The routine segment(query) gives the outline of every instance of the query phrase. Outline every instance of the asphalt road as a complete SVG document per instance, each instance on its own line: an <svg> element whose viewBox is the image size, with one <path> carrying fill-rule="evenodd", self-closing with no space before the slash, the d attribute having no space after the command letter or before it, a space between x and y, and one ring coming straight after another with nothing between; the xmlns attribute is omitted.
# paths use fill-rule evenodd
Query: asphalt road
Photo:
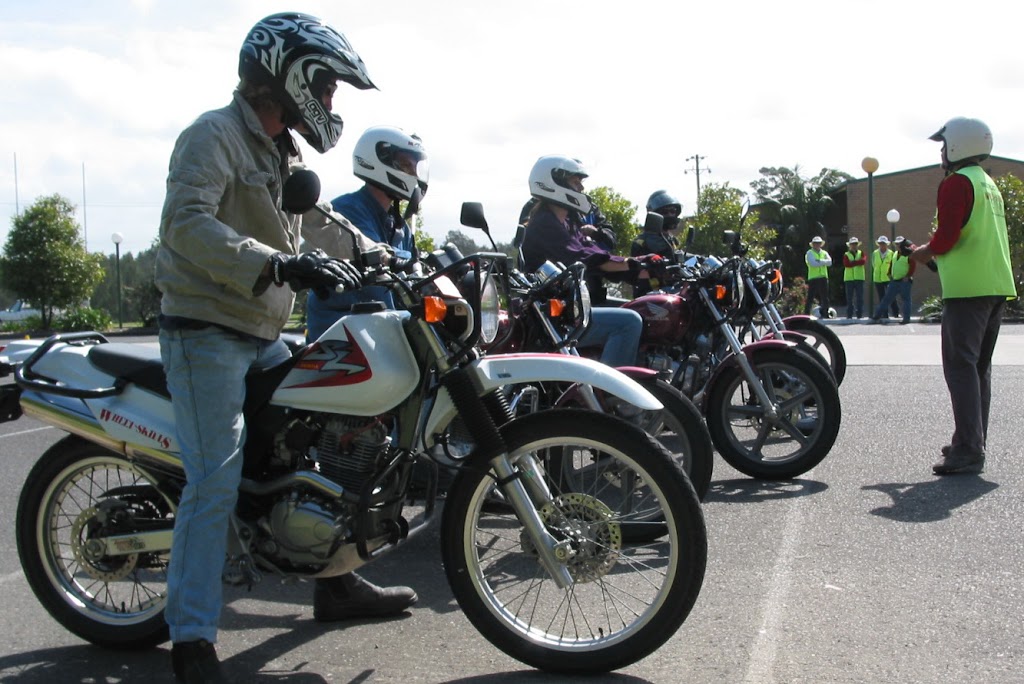
<svg viewBox="0 0 1024 684"><path fill-rule="evenodd" d="M622 672L591 679L596 682L778 682L1024 682L1024 551L1020 526L1024 515L1024 420L1024 327L1006 325L997 350L987 472L980 476L935 478L929 469L951 433L951 414L938 360L936 326L837 326L851 365L841 390L844 416L839 438L829 458L801 479L786 483L759 483L736 472L719 459L706 505L710 559L703 589L689 620L662 649ZM222 659L247 682L482 682L486 684L563 681L534 671L503 655L477 634L460 612L444 580L435 528L365 569L364 575L377 582L410 584L421 599L407 617L324 627L312 620L310 583L282 585L271 577L253 590L227 589L219 648ZM0 427L0 607L0 682L169 682L169 649L123 654L92 647L66 632L45 613L28 588L17 558L13 531L16 502L24 477L39 454L62 435L27 418Z"/></svg>

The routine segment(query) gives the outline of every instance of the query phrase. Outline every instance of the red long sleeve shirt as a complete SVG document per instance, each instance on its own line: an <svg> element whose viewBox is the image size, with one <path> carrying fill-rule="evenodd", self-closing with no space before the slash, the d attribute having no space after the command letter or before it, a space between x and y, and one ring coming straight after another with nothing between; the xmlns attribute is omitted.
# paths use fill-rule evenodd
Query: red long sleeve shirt
<svg viewBox="0 0 1024 684"><path fill-rule="evenodd" d="M970 217L974 202L974 192L972 182L964 175L953 173L948 176L940 183L937 196L937 206L938 226L936 231L929 242L929 246L934 254L940 255L949 252L960 238L961 230Z"/></svg>

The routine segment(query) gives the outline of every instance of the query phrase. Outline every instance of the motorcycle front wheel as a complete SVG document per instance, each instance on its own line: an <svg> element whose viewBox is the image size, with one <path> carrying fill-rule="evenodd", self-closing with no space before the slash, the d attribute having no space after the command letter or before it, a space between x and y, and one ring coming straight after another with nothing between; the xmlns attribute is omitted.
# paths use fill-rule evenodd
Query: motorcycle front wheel
<svg viewBox="0 0 1024 684"><path fill-rule="evenodd" d="M685 621L700 591L707 559L706 532L701 508L691 484L663 448L642 430L607 415L568 409L555 409L521 417L500 428L512 460L535 459L542 467L554 458L608 462L609 466L582 489L563 490L549 477L551 500L536 503L538 513L548 531L564 544L565 564L572 579L572 585L561 590L541 564L534 541L508 503L499 495L485 455L473 455L461 470L449 492L442 523L442 555L450 585L461 609L481 634L502 651L528 665L551 672L577 674L607 672L625 667L648 655L670 638ZM621 526L635 515L648 517L654 508L662 518L662 536L648 543L631 543L624 538ZM613 473L644 490L642 508L623 510L620 485L608 486Z"/></svg>
<svg viewBox="0 0 1024 684"><path fill-rule="evenodd" d="M837 387L827 371L807 354L796 349L762 349L754 352L751 361L755 375L771 402L774 412L762 405L738 363L729 363L714 377L706 399L705 416L713 442L724 460L742 473L755 478L767 480L792 479L810 470L824 459L834 444L841 422L841 406Z"/></svg>
<svg viewBox="0 0 1024 684"><path fill-rule="evenodd" d="M18 503L16 530L18 552L27 582L44 608L63 627L86 641L105 647L125 649L150 648L168 640L169 632L164 618L169 554L137 553L107 555L105 536L130 533L145 525L145 529L170 524L177 506L160 492L151 478L118 454L70 435L48 449L29 473Z"/></svg>

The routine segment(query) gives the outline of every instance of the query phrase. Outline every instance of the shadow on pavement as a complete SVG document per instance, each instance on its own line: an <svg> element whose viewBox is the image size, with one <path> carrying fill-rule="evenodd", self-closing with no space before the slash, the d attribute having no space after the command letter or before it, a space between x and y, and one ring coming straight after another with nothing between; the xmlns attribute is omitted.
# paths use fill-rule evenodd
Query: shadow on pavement
<svg viewBox="0 0 1024 684"><path fill-rule="evenodd" d="M532 670L509 672L455 679L445 680L442 684L502 684L570 682L578 682L583 680L590 684L650 684L650 680L614 672L601 675L558 675Z"/></svg>
<svg viewBox="0 0 1024 684"><path fill-rule="evenodd" d="M790 499L821 493L827 489L828 485L822 482L804 479L796 479L781 481L766 481L746 478L713 481L703 503L717 502L722 503L752 503Z"/></svg>
<svg viewBox="0 0 1024 684"><path fill-rule="evenodd" d="M917 523L935 522L949 518L955 509L965 505L996 489L1000 485L983 479L976 475L959 475L936 478L925 482L913 483L884 483L863 486L861 490L873 490L885 493L892 498L892 505L875 508L869 513L897 521Z"/></svg>

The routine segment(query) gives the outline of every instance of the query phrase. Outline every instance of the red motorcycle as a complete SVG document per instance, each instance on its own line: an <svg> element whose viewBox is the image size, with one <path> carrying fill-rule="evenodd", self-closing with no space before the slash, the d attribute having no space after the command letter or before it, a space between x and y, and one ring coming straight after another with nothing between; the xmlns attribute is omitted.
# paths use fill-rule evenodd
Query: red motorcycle
<svg viewBox="0 0 1024 684"><path fill-rule="evenodd" d="M807 472L825 458L836 440L841 422L841 407L837 386L827 368L795 342L785 339L767 338L743 345L733 327L747 296L741 258L722 261L710 255L704 258L690 257L686 264L666 267L661 275L665 288L623 304L641 315L644 321L640 350L647 366L669 376L671 384L700 406L715 446L726 461L740 472L761 479L789 479Z"/></svg>

